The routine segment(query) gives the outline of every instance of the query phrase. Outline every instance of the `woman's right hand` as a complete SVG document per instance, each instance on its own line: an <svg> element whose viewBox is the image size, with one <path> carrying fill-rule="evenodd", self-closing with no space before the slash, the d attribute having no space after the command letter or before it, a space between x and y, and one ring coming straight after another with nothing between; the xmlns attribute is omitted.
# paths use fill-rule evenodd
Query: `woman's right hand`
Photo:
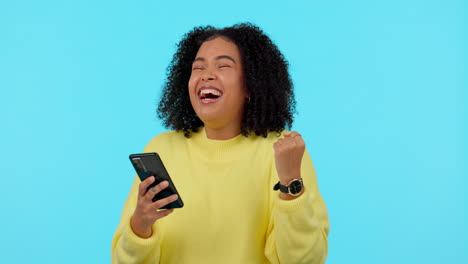
<svg viewBox="0 0 468 264"><path fill-rule="evenodd" d="M155 180L155 176L150 176L139 184L139 188L137 205L131 220L131 226L134 233L138 236L144 238L148 238L152 236L152 225L159 219L164 217L173 212L173 209L162 210L158 211L158 209L178 199L177 193L163 199L153 202L152 200L154 196L169 185L168 181L164 181L153 187L146 192L146 190Z"/></svg>

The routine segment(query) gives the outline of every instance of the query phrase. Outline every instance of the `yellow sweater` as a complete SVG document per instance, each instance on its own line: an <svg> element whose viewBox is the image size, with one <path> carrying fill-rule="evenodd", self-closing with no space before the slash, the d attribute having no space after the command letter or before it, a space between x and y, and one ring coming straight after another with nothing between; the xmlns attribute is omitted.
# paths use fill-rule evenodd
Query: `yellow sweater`
<svg viewBox="0 0 468 264"><path fill-rule="evenodd" d="M245 137L241 135L229 140L209 140L203 127L196 133L192 133L192 138L185 138L181 132L170 131L158 135L149 142L143 152L158 152L184 203L184 207L159 220L154 224L152 237L144 239L135 235L130 226L130 220L136 206L139 178L136 176L122 213L120 223L113 237L111 251L112 263L175 263L180 264L193 263L197 264L224 263L244 264L249 263L324 263L327 255L327 237L329 229L328 216L324 202L318 190L314 168L307 150L302 161L301 176L304 180L305 192L298 198L288 201L279 199L279 192L272 189L279 179L275 167L273 145L278 139L277 133L270 133L267 138L255 136Z"/></svg>

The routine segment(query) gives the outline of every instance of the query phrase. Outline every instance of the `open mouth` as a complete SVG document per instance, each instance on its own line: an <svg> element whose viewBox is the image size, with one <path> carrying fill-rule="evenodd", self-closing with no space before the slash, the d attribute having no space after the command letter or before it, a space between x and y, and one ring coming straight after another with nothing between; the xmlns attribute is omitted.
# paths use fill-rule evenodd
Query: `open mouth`
<svg viewBox="0 0 468 264"><path fill-rule="evenodd" d="M200 90L199 95L200 101L203 103L213 103L217 101L222 95L223 94L220 90L212 88L205 88Z"/></svg>

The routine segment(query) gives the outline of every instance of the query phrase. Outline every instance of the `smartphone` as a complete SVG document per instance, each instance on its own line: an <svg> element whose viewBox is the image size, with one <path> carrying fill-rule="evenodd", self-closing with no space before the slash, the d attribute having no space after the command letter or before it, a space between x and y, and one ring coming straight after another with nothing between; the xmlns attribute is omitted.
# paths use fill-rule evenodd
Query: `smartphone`
<svg viewBox="0 0 468 264"><path fill-rule="evenodd" d="M155 176L155 181L146 189L146 193L150 189L158 184L163 181L169 181L169 186L162 190L153 197L152 202L165 198L174 194L178 194L178 200L158 209L163 209L182 208L184 204L179 193L178 193L176 188L169 175L160 157L157 153L153 152L152 153L148 153L132 154L129 156L130 160L140 179L142 181L151 176Z"/></svg>

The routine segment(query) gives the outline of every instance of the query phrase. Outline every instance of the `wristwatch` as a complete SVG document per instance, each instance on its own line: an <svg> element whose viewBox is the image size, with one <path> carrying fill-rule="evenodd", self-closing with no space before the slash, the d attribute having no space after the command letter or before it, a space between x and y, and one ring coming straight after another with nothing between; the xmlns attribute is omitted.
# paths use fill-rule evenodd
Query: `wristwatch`
<svg viewBox="0 0 468 264"><path fill-rule="evenodd" d="M289 194L293 196L297 196L301 194L304 188L302 178L298 179L294 179L287 184L288 185L282 185L278 180L278 182L273 188L273 190L280 190L281 192Z"/></svg>

